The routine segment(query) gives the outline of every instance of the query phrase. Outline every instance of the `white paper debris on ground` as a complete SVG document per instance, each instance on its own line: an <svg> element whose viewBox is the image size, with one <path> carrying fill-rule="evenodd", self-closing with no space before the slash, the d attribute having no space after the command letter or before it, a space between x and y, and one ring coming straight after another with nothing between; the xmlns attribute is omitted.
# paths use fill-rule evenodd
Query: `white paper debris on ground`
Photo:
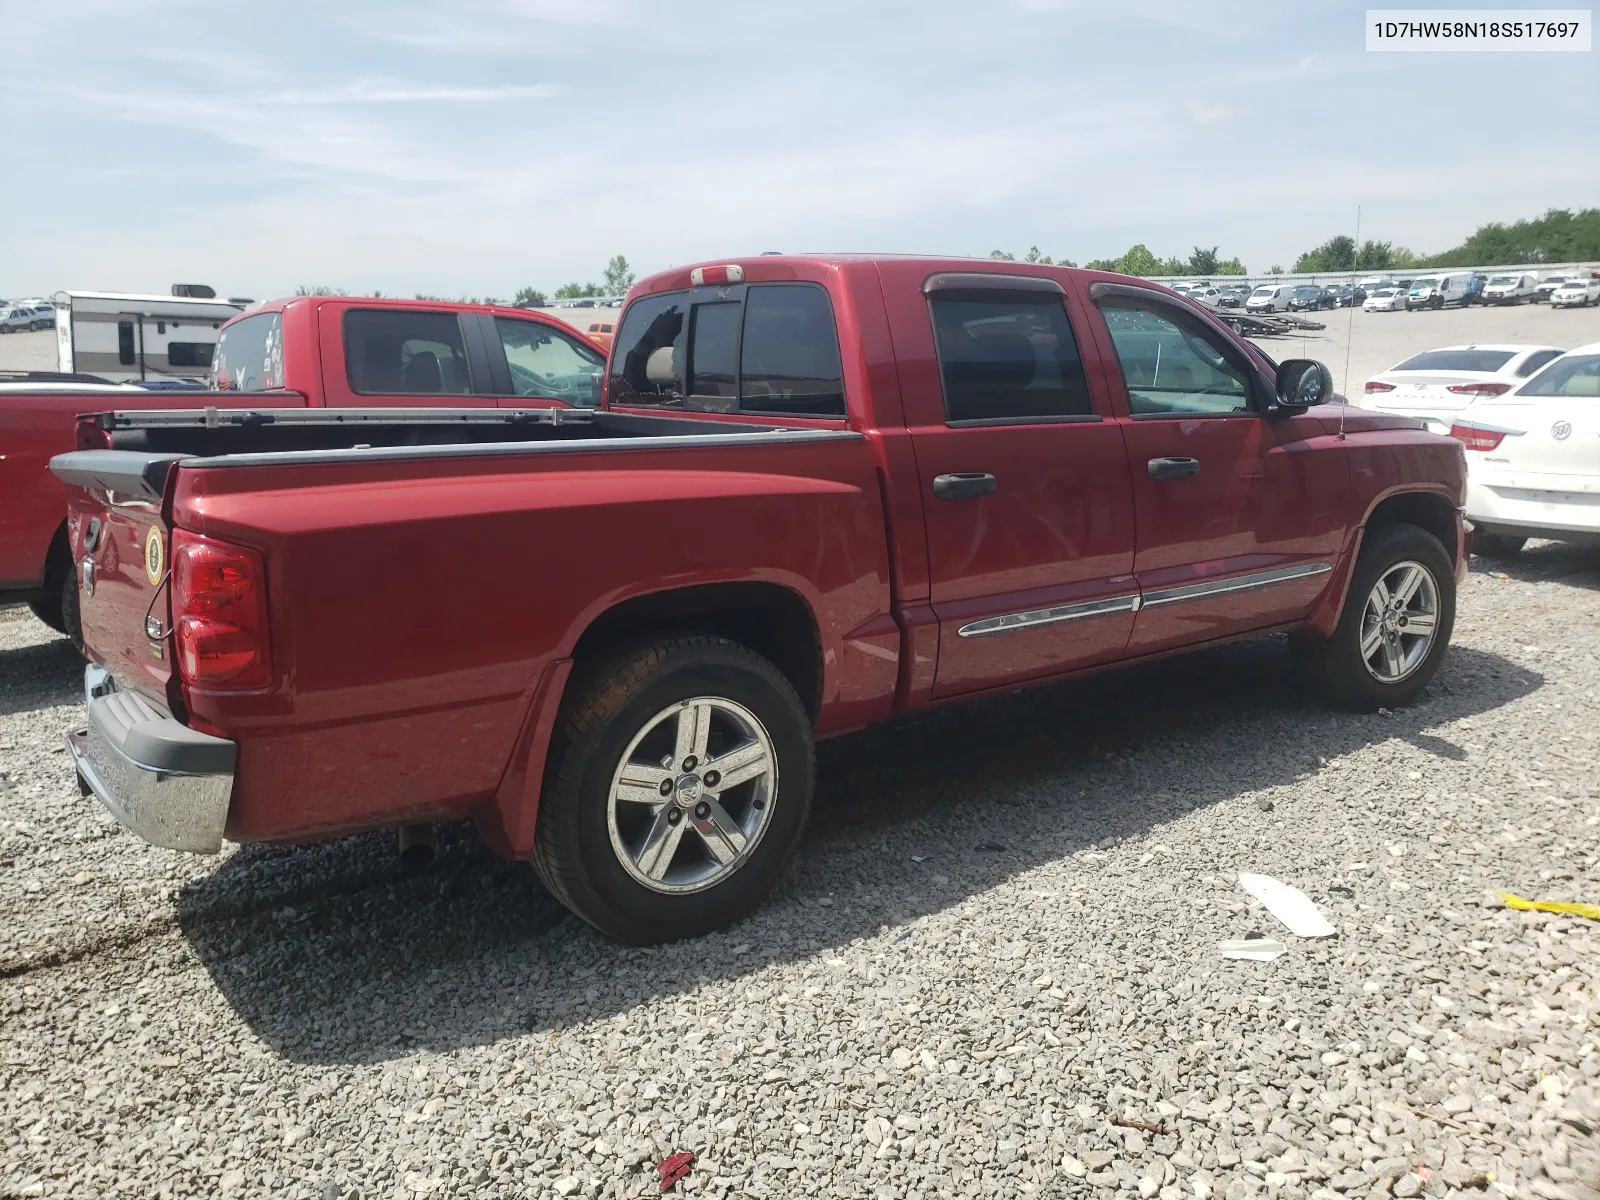
<svg viewBox="0 0 1600 1200"><path fill-rule="evenodd" d="M1335 927L1326 920L1311 900L1303 892L1272 877L1258 874L1240 873L1239 882L1241 887L1264 904L1271 913L1297 936L1311 938L1331 936L1336 932Z"/></svg>
<svg viewBox="0 0 1600 1200"><path fill-rule="evenodd" d="M1286 946L1277 940L1266 938L1253 938L1220 942L1218 948L1222 958L1261 961L1270 961L1286 952Z"/></svg>

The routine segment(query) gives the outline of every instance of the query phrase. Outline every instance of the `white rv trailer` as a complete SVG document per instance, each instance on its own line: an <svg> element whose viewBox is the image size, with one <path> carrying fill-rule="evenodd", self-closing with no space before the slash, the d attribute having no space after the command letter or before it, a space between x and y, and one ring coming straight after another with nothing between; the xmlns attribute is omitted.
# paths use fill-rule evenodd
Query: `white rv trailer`
<svg viewBox="0 0 1600 1200"><path fill-rule="evenodd" d="M116 383L168 378L203 378L209 371L221 324L246 308L244 301L86 291L62 291L54 294L59 372L92 374Z"/></svg>

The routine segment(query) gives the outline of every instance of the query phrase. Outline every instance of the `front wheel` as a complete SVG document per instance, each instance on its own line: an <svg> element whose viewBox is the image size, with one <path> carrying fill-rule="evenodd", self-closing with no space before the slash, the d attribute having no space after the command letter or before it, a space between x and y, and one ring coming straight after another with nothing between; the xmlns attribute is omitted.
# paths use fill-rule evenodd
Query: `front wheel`
<svg viewBox="0 0 1600 1200"><path fill-rule="evenodd" d="M797 846L808 815L815 776L809 718L793 686L769 661L738 643L712 636L683 634L590 664L574 682L555 738L538 817L534 862L547 887L573 912L613 938L636 944L655 944L697 936L740 920L764 901Z"/></svg>
<svg viewBox="0 0 1600 1200"><path fill-rule="evenodd" d="M1413 702L1436 673L1450 640L1455 612L1455 584L1452 560L1438 540L1420 527L1399 523L1370 530L1360 553L1337 627L1327 639L1300 638L1290 643L1299 667L1333 704L1358 711L1400 707Z"/></svg>

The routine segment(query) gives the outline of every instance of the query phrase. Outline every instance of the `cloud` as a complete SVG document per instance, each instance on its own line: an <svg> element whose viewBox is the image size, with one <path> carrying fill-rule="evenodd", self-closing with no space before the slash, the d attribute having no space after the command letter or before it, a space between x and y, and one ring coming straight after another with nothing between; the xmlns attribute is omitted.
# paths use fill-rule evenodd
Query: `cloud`
<svg viewBox="0 0 1600 1200"><path fill-rule="evenodd" d="M1365 52L1352 11L1129 1L1116 7L1036 0L983 9L951 0L734 4L709 0L461 0L444 7L414 0L224 6L140 0L69 19L51 6L30 6L0 54L7 165L53 203L29 227L0 227L0 294L75 284L160 288L185 274L257 296L317 281L363 290L481 294L593 276L619 250L642 269L776 247L985 252L996 245L1085 259L1120 253L1136 240L1165 255L1212 243L1254 265L1286 259L1348 224L1358 202L1377 235L1425 249L1447 245L1484 219L1512 219L1600 194L1600 164L1573 153L1600 117L1592 89L1553 107L1538 95L1476 89L1397 100L1387 66ZM1538 171L1488 172L1469 189L1437 187L1438 172L1456 163L1497 161L1511 143Z"/></svg>

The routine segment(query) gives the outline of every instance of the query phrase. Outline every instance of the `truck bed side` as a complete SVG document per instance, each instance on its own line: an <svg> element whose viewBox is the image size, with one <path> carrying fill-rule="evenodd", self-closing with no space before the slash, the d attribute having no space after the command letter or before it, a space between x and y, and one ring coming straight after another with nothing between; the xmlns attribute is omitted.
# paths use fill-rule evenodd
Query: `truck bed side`
<svg viewBox="0 0 1600 1200"><path fill-rule="evenodd" d="M396 812L462 813L493 797L540 679L621 605L631 605L629 630L648 624L652 602L664 614L708 589L740 589L752 605L785 597L814 624L814 714L820 734L887 716L898 671L898 633L889 609L887 545L874 462L865 438L841 431L801 433L775 445L601 451L570 444L541 447L542 453L441 458L426 452L386 452L382 458L242 465L223 459L184 462L170 506L175 526L265 552L273 659L292 666L266 693L185 693L191 723L239 742L240 766L228 836L253 840L395 822Z"/></svg>

